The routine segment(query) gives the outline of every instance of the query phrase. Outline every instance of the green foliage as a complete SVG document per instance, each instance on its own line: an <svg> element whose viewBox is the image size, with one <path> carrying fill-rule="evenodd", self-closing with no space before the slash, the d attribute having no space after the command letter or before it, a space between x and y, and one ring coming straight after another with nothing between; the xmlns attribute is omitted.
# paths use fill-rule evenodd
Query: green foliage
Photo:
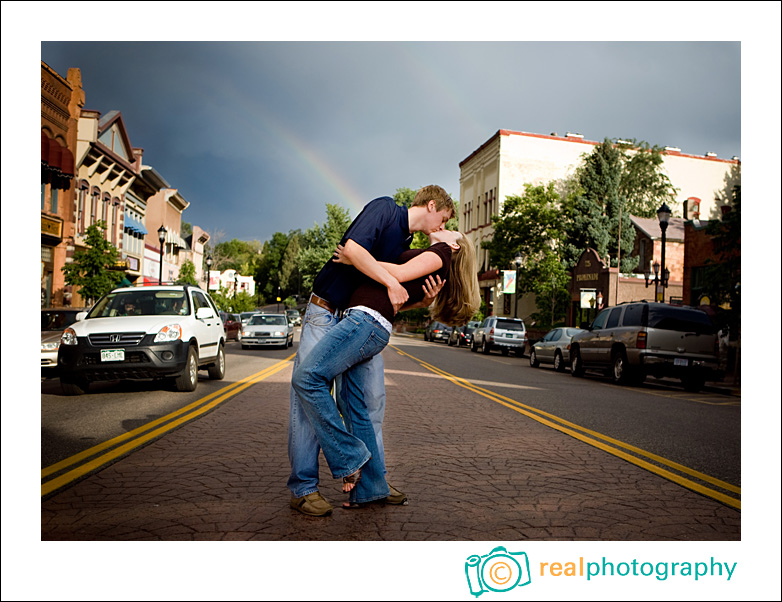
<svg viewBox="0 0 782 602"><path fill-rule="evenodd" d="M259 297L268 302L276 300L278 291L281 287L281 270L283 258L289 243L289 236L281 232L275 232L270 240L266 241L263 246L262 256L255 272L255 280L259 289Z"/></svg>
<svg viewBox="0 0 782 602"><path fill-rule="evenodd" d="M123 277L122 272L109 270L119 258L119 251L109 242L105 238L106 223L102 221L98 221L87 228L85 240L88 247L84 250L78 250L74 255L72 263L67 263L63 268L65 284L79 287L79 293L90 305L103 295L109 292L119 284Z"/></svg>
<svg viewBox="0 0 782 602"><path fill-rule="evenodd" d="M562 261L548 249L542 258L532 266L530 279L532 292L536 294L536 306L538 310L532 316L538 328L550 328L566 319L570 298L569 288L570 276L568 271Z"/></svg>
<svg viewBox="0 0 782 602"><path fill-rule="evenodd" d="M732 209L719 221L711 221L706 232L713 236L714 259L708 260L704 276L704 293L709 296L712 304L719 306L730 305L725 320L730 327L732 339L738 335L740 325L741 295L741 185L734 185L729 203Z"/></svg>
<svg viewBox="0 0 782 602"><path fill-rule="evenodd" d="M256 299L244 290L234 295L232 289L228 289L221 286L218 291L210 291L210 295L219 309L226 312L237 313L256 310Z"/></svg>
<svg viewBox="0 0 782 602"><path fill-rule="evenodd" d="M333 252L351 223L351 219L347 210L337 205L326 203L326 210L327 215L325 224L321 226L317 224L302 234L301 249L298 255L299 270L301 275L302 290L310 291L315 278L324 265L332 258Z"/></svg>
<svg viewBox="0 0 782 602"><path fill-rule="evenodd" d="M662 170L662 149L634 140L616 143L607 139L597 145L577 169L575 176L576 186L572 186L564 202L565 224L564 257L571 268L586 248L594 248L601 258L610 257L612 266L617 266L617 256L621 249L620 271L629 273L638 266L639 258L630 256L635 238L635 232L629 216L653 217L662 202L670 202L675 190Z"/></svg>
<svg viewBox="0 0 782 602"><path fill-rule="evenodd" d="M177 279L177 284L189 284L197 286L199 284L196 277L196 271L194 263L189 259L184 261L180 267L178 281Z"/></svg>
<svg viewBox="0 0 782 602"><path fill-rule="evenodd" d="M230 241L220 242L212 248L208 249L207 253L211 255L213 262L210 269L220 271L231 270L235 270L243 274L251 274L255 272L261 259L261 244L257 241L250 242L234 239Z"/></svg>

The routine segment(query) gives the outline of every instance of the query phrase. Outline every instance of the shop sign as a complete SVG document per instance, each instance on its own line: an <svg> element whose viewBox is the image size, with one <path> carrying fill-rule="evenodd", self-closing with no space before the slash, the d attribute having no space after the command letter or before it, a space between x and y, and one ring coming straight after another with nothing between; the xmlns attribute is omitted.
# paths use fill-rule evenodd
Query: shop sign
<svg viewBox="0 0 782 602"><path fill-rule="evenodd" d="M126 259L128 267L128 270L134 271L138 271L139 269L139 262L138 258L130 256L129 255Z"/></svg>
<svg viewBox="0 0 782 602"><path fill-rule="evenodd" d="M501 293L512 294L516 292L516 271L510 270L503 270L503 287Z"/></svg>
<svg viewBox="0 0 782 602"><path fill-rule="evenodd" d="M50 236L58 238L62 238L62 221L54 220L44 216L41 216L41 233Z"/></svg>
<svg viewBox="0 0 782 602"><path fill-rule="evenodd" d="M580 307L583 309L592 309L596 307L597 302L596 295L596 291L594 290L586 291L588 290L582 290L580 293Z"/></svg>

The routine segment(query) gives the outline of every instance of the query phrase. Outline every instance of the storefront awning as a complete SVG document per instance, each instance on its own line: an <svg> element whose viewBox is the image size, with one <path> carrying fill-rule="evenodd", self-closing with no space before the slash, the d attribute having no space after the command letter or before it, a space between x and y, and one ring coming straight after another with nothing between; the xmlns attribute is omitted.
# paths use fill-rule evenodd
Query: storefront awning
<svg viewBox="0 0 782 602"><path fill-rule="evenodd" d="M74 173L74 157L70 150L60 144L56 140L50 139L42 130L41 135L41 162L50 169L65 177L73 177Z"/></svg>

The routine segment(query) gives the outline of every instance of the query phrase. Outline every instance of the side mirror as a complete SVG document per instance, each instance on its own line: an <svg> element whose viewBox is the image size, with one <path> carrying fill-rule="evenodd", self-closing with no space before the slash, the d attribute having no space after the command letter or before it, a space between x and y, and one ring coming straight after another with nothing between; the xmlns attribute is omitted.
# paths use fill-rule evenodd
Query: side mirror
<svg viewBox="0 0 782 602"><path fill-rule="evenodd" d="M202 307L197 310L196 315L196 319L202 320L209 319L214 317L214 312L210 308Z"/></svg>
<svg viewBox="0 0 782 602"><path fill-rule="evenodd" d="M85 319L88 313L89 312L83 311L82 312L78 312L75 317L76 322L77 321L80 321Z"/></svg>
<svg viewBox="0 0 782 602"><path fill-rule="evenodd" d="M591 330L591 324L588 322L582 322L580 326L581 329L587 330Z"/></svg>

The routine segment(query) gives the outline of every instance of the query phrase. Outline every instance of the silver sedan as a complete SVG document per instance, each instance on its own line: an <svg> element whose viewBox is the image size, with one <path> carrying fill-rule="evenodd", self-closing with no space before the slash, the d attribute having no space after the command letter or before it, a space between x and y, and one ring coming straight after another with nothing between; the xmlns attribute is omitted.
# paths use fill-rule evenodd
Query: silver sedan
<svg viewBox="0 0 782 602"><path fill-rule="evenodd" d="M564 371L569 364L570 360L570 344L573 336L582 330L578 328L568 327L559 327L551 330L541 339L533 344L530 353L530 366L537 367L542 363L552 363L556 371Z"/></svg>

